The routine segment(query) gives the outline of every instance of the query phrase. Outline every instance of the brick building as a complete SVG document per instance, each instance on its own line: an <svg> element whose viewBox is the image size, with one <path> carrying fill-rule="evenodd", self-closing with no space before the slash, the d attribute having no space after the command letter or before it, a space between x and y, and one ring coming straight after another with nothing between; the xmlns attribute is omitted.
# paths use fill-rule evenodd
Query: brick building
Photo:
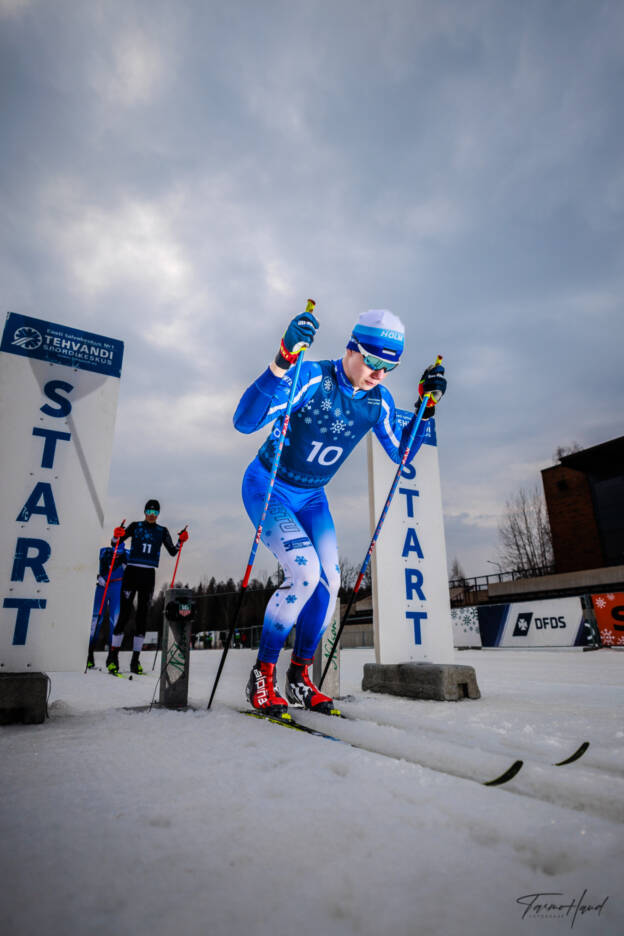
<svg viewBox="0 0 624 936"><path fill-rule="evenodd" d="M562 457L559 464L541 471L551 531L556 573L562 573L593 569L624 564L624 436Z"/></svg>

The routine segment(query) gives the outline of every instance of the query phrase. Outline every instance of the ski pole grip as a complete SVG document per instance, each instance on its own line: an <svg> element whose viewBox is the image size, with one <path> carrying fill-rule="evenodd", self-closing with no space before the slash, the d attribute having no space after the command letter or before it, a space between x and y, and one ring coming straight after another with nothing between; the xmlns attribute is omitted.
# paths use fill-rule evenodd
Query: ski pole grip
<svg viewBox="0 0 624 936"><path fill-rule="evenodd" d="M443 357L441 354L438 354L435 361L434 367L439 365L442 363ZM428 393L427 396L431 397L431 393Z"/></svg>
<svg viewBox="0 0 624 936"><path fill-rule="evenodd" d="M307 300L306 308L305 312L308 313L313 313L316 304L315 300L311 299ZM310 347L308 345L304 345L304 348Z"/></svg>
<svg viewBox="0 0 624 936"><path fill-rule="evenodd" d="M441 354L438 354L436 358L435 362L433 366L436 367L442 363L443 357ZM422 400L429 398L431 398L431 392L428 392L423 395ZM418 411L419 404L417 401L416 406L416 410Z"/></svg>

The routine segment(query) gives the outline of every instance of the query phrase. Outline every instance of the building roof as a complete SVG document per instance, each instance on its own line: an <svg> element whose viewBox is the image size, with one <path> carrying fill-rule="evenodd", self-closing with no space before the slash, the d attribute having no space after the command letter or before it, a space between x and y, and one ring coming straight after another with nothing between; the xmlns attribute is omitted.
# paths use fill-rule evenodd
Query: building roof
<svg viewBox="0 0 624 936"><path fill-rule="evenodd" d="M597 472L601 474L615 474L624 473L624 436L620 437L562 457L559 463L567 467L585 472Z"/></svg>

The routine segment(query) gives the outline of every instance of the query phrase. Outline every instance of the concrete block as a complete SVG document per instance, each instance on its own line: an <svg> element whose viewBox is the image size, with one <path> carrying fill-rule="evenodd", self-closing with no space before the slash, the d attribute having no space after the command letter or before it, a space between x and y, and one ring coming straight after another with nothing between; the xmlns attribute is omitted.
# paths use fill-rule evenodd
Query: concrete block
<svg viewBox="0 0 624 936"><path fill-rule="evenodd" d="M47 715L47 699L49 687L49 679L46 674L39 672L29 672L25 673L0 673L0 724L5 725L18 723L27 724L38 724L44 722Z"/></svg>
<svg viewBox="0 0 624 936"><path fill-rule="evenodd" d="M474 668L466 665L440 664L410 662L398 664L365 664L362 685L363 690L396 695L410 698L445 701L457 701L463 699L477 699L481 697Z"/></svg>

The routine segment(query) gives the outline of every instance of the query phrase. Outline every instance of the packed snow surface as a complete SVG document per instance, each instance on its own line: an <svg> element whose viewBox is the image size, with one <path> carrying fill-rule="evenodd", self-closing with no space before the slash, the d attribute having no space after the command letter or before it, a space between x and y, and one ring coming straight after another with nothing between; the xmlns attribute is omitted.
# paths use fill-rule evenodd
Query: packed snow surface
<svg viewBox="0 0 624 936"><path fill-rule="evenodd" d="M146 710L155 692L159 661L152 672L153 653L143 653L146 676L117 680L102 671L51 674L50 719L38 726L16 725L2 728L2 839L0 927L7 936L30 934L226 936L452 936L624 932L622 873L624 854L624 654L617 651L469 651L456 654L456 662L474 666L483 698L452 703L418 701L361 692L362 666L373 661L372 650L342 652L341 709L357 721L303 715L304 720L351 741L353 746L317 738L239 714L254 654L246 650L231 650L211 711L205 711L220 656L218 651L192 652L188 711ZM503 787L484 786L518 758L525 762L517 776ZM586 740L592 745L576 763L556 767ZM122 669L128 670L129 655L121 654Z"/></svg>

